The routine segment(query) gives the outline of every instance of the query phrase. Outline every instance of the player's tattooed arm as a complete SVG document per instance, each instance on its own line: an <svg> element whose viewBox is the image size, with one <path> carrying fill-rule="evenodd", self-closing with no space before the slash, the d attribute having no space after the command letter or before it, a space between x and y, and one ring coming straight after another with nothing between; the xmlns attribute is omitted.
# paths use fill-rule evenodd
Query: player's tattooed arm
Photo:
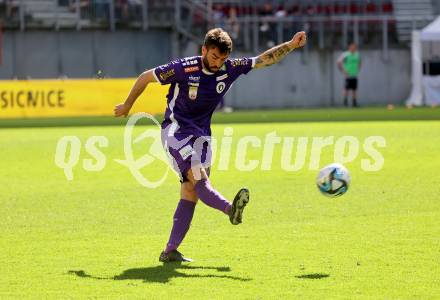
<svg viewBox="0 0 440 300"><path fill-rule="evenodd" d="M157 82L153 74L154 70L155 69L151 69L140 74L133 86L129 94L124 103L119 104L115 106L114 110L114 114L116 117L123 116L127 116L131 108L137 99L142 93L150 82Z"/></svg>
<svg viewBox="0 0 440 300"><path fill-rule="evenodd" d="M279 62L280 61L288 54L293 50L294 50L294 48L289 46L289 41L284 43L276 46L266 51L260 55L256 58L255 67L253 68L260 68L269 66Z"/></svg>
<svg viewBox="0 0 440 300"><path fill-rule="evenodd" d="M260 68L269 66L279 62L287 55L295 49L299 48L304 46L306 42L306 36L305 32L297 32L291 40L282 44L276 46L268 50L256 57L255 65L254 68Z"/></svg>

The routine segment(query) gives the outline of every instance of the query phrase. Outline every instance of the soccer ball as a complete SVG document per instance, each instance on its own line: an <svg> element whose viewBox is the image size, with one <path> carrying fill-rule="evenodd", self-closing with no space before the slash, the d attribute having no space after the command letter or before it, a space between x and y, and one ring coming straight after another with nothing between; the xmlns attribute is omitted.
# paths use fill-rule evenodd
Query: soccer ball
<svg viewBox="0 0 440 300"><path fill-rule="evenodd" d="M337 197L342 195L347 192L350 182L350 176L348 170L341 164L337 163L333 163L321 169L316 179L317 186L321 193L328 197Z"/></svg>

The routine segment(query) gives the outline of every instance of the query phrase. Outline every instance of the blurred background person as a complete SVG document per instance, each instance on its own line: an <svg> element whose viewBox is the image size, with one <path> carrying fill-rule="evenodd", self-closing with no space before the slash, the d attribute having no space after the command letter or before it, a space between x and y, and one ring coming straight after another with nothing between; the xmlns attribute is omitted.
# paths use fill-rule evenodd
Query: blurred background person
<svg viewBox="0 0 440 300"><path fill-rule="evenodd" d="M226 31L229 32L231 37L234 41L234 43L239 40L240 32L240 24L238 21L237 10L234 6L229 9L229 14L226 23Z"/></svg>
<svg viewBox="0 0 440 300"><path fill-rule="evenodd" d="M263 41L266 47L273 47L275 44L274 38L275 40L274 24L269 20L274 16L273 7L271 3L272 2L266 2L261 8L258 13L260 18L261 18L260 31L261 40Z"/></svg>
<svg viewBox="0 0 440 300"><path fill-rule="evenodd" d="M348 107L348 103L349 91L351 91L352 101L352 107L358 107L357 98L356 94L358 85L358 76L361 66L361 58L359 53L357 49L357 45L355 43L351 43L347 51L343 52L339 57L337 61L337 65L340 71L344 74L345 78L345 85L343 93L343 100L344 106Z"/></svg>

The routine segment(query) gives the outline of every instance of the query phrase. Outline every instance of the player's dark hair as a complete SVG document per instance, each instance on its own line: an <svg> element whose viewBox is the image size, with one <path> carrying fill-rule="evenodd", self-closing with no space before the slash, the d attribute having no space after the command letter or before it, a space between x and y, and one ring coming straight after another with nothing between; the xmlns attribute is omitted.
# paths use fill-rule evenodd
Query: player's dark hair
<svg viewBox="0 0 440 300"><path fill-rule="evenodd" d="M208 49L212 48L213 47L217 47L222 54L227 54L231 53L232 49L232 41L228 33L222 29L220 28L215 28L210 30L209 30L206 35L204 41L204 46Z"/></svg>

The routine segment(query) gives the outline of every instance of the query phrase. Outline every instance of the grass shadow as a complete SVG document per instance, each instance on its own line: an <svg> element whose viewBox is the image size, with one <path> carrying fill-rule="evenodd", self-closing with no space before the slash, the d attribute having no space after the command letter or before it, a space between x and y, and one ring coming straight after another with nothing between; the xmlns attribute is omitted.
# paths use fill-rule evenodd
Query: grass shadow
<svg viewBox="0 0 440 300"><path fill-rule="evenodd" d="M326 278L331 276L329 274L317 273L313 273L311 274L307 274L296 276L294 277L301 279L321 279Z"/></svg>
<svg viewBox="0 0 440 300"><path fill-rule="evenodd" d="M173 278L222 278L241 281L249 281L252 279L228 275L208 274L188 274L183 272L179 272L179 270L214 270L218 272L229 272L232 270L228 267L193 266L186 265L178 263L170 263L153 267L139 268L127 269L120 274L113 277L99 277L87 274L84 270L69 270L68 273L83 278L91 278L101 280L142 280L143 282L162 283L167 283Z"/></svg>

